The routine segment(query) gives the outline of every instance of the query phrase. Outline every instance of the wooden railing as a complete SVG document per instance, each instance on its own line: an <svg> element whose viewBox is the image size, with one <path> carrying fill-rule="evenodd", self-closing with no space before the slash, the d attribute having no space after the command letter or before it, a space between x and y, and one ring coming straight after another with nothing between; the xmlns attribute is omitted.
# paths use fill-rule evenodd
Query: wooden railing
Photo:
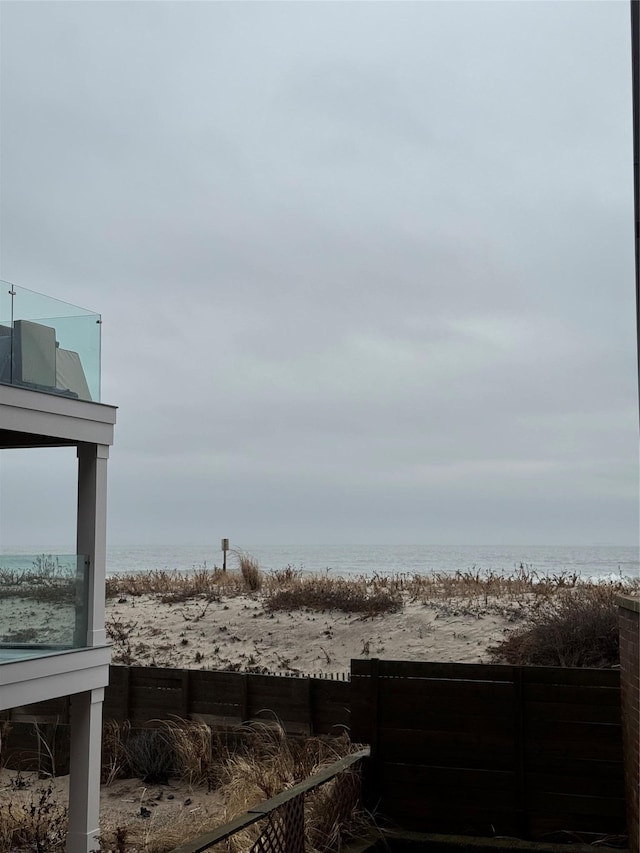
<svg viewBox="0 0 640 853"><path fill-rule="evenodd" d="M246 812L214 830L176 848L172 853L202 853L262 820L267 822L250 849L250 853L305 853L305 800L307 794L339 776L343 776L344 783L336 794L331 822L334 826L349 817L360 801L361 777L361 762L370 755L367 747L343 758L298 784L272 798L253 807Z"/></svg>

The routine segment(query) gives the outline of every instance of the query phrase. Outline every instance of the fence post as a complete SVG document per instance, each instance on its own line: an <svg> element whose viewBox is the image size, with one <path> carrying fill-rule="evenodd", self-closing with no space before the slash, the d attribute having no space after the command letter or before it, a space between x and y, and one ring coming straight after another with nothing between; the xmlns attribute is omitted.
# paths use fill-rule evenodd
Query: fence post
<svg viewBox="0 0 640 853"><path fill-rule="evenodd" d="M129 666L124 667L122 690L121 697L122 716L119 722L125 722L130 720L130 681L131 667ZM110 672L113 666L114 665L110 665Z"/></svg>
<svg viewBox="0 0 640 853"><path fill-rule="evenodd" d="M370 688L372 720L371 741L371 755L372 761L376 766L378 759L378 750L379 708L379 659L375 658L371 660L371 681Z"/></svg>
<svg viewBox="0 0 640 853"><path fill-rule="evenodd" d="M525 756L525 735L523 673L523 668L515 665L512 669L513 676L514 696L513 708L514 718L514 758L516 781L516 815L518 830L520 837L525 839L529 837L528 805L526 791Z"/></svg>
<svg viewBox="0 0 640 853"><path fill-rule="evenodd" d="M617 597L619 620L620 654L621 717L624 759L625 785L625 794L630 853L640 853L640 600L626 595Z"/></svg>
<svg viewBox="0 0 640 853"><path fill-rule="evenodd" d="M306 700L308 716L308 723L309 735L313 736L315 732L314 727L314 712L311 680L308 676L305 677L306 687Z"/></svg>
<svg viewBox="0 0 640 853"><path fill-rule="evenodd" d="M239 676L241 681L240 714L242 723L248 721L249 717L249 696L248 675L243 673Z"/></svg>
<svg viewBox="0 0 640 853"><path fill-rule="evenodd" d="M368 690L370 711L369 743L370 749L370 758L363 770L362 785L364 805L372 809L379 797L380 781L379 758L379 670L379 659L373 657L369 662L370 669Z"/></svg>
<svg viewBox="0 0 640 853"><path fill-rule="evenodd" d="M182 717L184 719L189 719L189 711L190 707L189 702L190 699L189 694L189 670L182 670L181 676L182 684L182 693L181 697Z"/></svg>

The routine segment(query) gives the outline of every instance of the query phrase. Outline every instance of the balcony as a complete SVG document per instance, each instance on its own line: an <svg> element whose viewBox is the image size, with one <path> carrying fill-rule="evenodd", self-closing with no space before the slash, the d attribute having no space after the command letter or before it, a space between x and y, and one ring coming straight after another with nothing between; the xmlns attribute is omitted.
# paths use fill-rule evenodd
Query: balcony
<svg viewBox="0 0 640 853"><path fill-rule="evenodd" d="M11 385L60 396L96 402L100 401L101 318L98 314L61 301L0 280L0 383Z"/></svg>
<svg viewBox="0 0 640 853"><path fill-rule="evenodd" d="M0 556L0 664L55 654L87 647L87 631L89 572L89 561L85 557L74 555L4 555Z"/></svg>

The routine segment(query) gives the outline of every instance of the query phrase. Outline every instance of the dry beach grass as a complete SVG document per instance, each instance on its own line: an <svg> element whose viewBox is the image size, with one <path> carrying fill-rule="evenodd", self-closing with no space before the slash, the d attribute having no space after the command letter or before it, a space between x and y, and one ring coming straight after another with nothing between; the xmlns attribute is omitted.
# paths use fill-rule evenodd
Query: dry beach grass
<svg viewBox="0 0 640 853"><path fill-rule="evenodd" d="M191 573L153 572L111 578L108 583L108 630L114 646L114 662L265 672L312 673L347 673L350 659L365 656L386 658L480 663L498 659L506 662L569 665L613 665L617 651L615 594L639 589L636 581L622 579L594 584L568 573L541 576L523 565L511 575L479 570L453 573L379 575L342 578L330 574L308 575L289 567L277 572L263 573L249 557L248 570L241 560L240 571L198 570ZM571 636L566 644L563 637L568 630Z"/></svg>
<svg viewBox="0 0 640 853"><path fill-rule="evenodd" d="M235 745L232 750L206 724L177 719L165 722L163 727L134 735L125 726L106 735L104 747L104 783L101 796L100 853L164 853L244 813L247 809L290 787L357 749L345 735L328 740L319 738L289 739L278 725L252 724L235 733ZM38 780L38 774L4 771L0 781L0 853L28 850L37 853L53 853L64 850L67 826L67 778ZM337 779L307 797L306 828L309 849L324 850L337 841L339 833L354 833L362 824L362 816L355 811L336 823L336 804L341 796L341 781ZM248 849L261 829L256 825L237 835L226 849L236 853ZM160 764L167 777L157 775ZM137 738L146 740L143 749Z"/></svg>

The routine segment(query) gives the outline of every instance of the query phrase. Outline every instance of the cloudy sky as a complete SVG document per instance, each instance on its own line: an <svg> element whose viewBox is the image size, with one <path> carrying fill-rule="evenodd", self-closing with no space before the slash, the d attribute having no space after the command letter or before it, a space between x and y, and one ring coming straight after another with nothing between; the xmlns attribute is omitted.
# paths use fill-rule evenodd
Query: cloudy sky
<svg viewBox="0 0 640 853"><path fill-rule="evenodd" d="M447 2L3 2L1 8L1 123L0 274L2 278L103 313L102 401L120 406L110 465L109 535L112 545L208 542L223 535L242 543L636 544L638 540L638 420L635 350L630 30L628 2ZM1 547L15 547L36 536L38 547L73 541L73 455L64 450L3 454L0 471ZM44 522L35 535L30 520L37 510Z"/></svg>

